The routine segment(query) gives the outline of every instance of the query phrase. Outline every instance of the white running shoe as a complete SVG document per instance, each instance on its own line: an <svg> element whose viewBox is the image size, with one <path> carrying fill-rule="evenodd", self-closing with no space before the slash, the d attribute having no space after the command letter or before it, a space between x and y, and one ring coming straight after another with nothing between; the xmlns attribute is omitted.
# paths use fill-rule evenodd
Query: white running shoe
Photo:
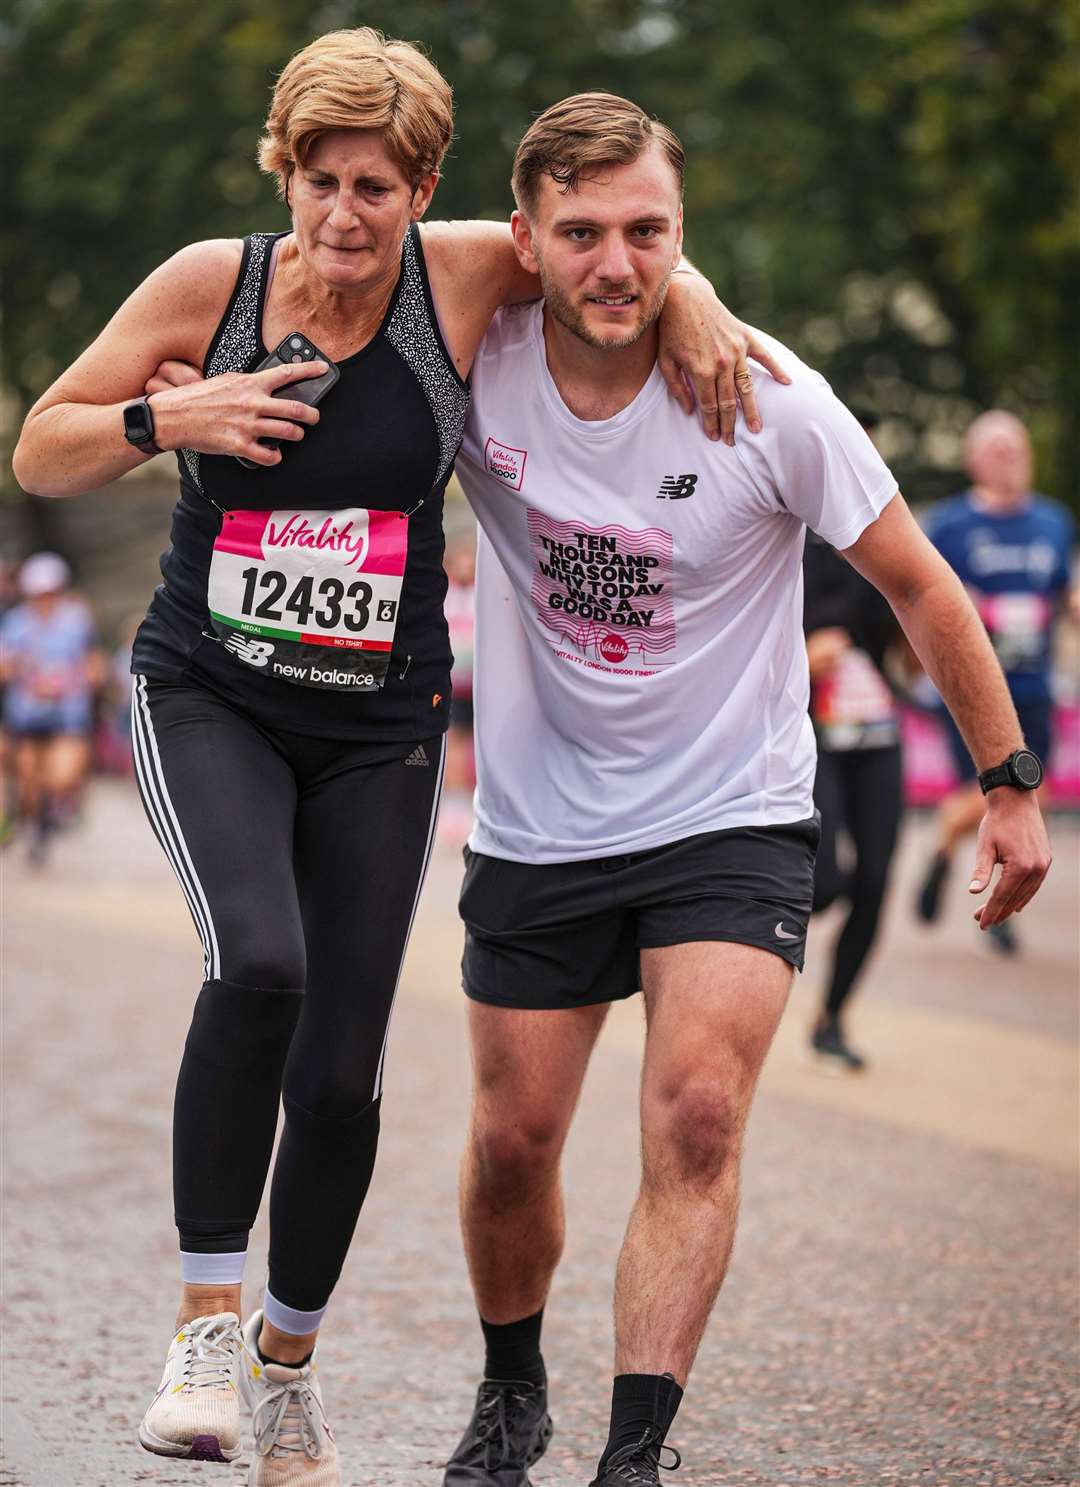
<svg viewBox="0 0 1080 1487"><path fill-rule="evenodd" d="M241 1391L252 1412L254 1447L247 1487L341 1487L336 1446L324 1409L314 1356L302 1369L262 1362L256 1349L263 1318L262 1310L256 1311L244 1328Z"/></svg>
<svg viewBox="0 0 1080 1487"><path fill-rule="evenodd" d="M171 1343L160 1388L139 1426L138 1438L144 1449L160 1455L210 1461L232 1462L240 1453L239 1385L242 1347L238 1316L230 1312L195 1319L181 1326Z"/></svg>

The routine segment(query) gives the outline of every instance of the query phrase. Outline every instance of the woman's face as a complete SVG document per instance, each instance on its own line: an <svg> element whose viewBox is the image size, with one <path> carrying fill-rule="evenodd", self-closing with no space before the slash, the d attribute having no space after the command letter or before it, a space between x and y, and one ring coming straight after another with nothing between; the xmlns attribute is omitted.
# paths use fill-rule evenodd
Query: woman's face
<svg viewBox="0 0 1080 1487"><path fill-rule="evenodd" d="M431 199L437 179L434 173L423 179L415 191L387 147L381 132L370 130L335 130L321 137L312 148L304 165L296 166L287 189L297 247L305 263L328 286L341 291L362 290L397 272L402 242L410 222L421 219Z"/></svg>

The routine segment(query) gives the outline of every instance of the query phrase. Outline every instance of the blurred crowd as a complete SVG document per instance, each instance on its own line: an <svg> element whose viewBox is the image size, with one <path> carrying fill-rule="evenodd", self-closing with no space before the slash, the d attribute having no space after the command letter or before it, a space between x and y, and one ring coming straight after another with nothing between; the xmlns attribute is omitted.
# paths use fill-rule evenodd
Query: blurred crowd
<svg viewBox="0 0 1080 1487"><path fill-rule="evenodd" d="M810 1045L815 1058L835 1072L858 1072L865 1060L848 1042L843 1014L868 962L879 928L905 805L936 805L935 840L912 911L927 925L939 918L956 853L982 820L983 799L971 757L886 603L838 554L810 533L804 561L805 629L819 760L815 797L823 828L816 872L815 911L843 905ZM926 532L971 593L1001 661L1028 745L1049 764L1043 806L1080 807L1080 677L1059 662L1058 625L1080 623L1080 594L1072 571L1076 545L1074 521L1065 507L1033 490L1032 449L1026 429L1012 414L992 410L971 424L964 449L970 486L920 512ZM110 652L101 645L90 600L76 587L67 561L55 552L36 552L17 566L0 563L0 841L23 844L30 863L44 864L56 836L79 820L92 771L130 775L130 651L139 616L130 617ZM454 655L453 704L440 832L443 847L460 850L471 830L474 775L472 725L475 528L463 502L448 513L446 613ZM991 943L1002 954L1015 954L1020 947L1011 923L996 927Z"/></svg>

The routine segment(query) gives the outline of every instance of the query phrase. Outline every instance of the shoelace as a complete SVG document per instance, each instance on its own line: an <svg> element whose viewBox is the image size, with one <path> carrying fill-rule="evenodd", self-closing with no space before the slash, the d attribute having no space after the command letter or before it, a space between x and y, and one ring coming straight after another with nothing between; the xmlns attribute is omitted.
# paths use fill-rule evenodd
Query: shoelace
<svg viewBox="0 0 1080 1487"><path fill-rule="evenodd" d="M681 1457L678 1451L662 1443L659 1428L649 1425L645 1430L640 1440L619 1448L607 1461L606 1472L616 1472L622 1481L629 1484L642 1484L646 1487L655 1487L660 1466L665 1470L677 1470L681 1465ZM664 1450L669 1451L673 1459L670 1463L663 1463L660 1458Z"/></svg>
<svg viewBox="0 0 1080 1487"><path fill-rule="evenodd" d="M303 1452L314 1461L321 1457L325 1440L326 1417L319 1400L306 1378L268 1386L269 1390L255 1407L252 1424L257 1452L264 1457L276 1449L286 1452Z"/></svg>
<svg viewBox="0 0 1080 1487"><path fill-rule="evenodd" d="M226 1387L231 1383L231 1374L235 1366L238 1353L239 1334L236 1322L212 1318L196 1329L185 1328L191 1351L185 1369L184 1384L193 1388Z"/></svg>
<svg viewBox="0 0 1080 1487"><path fill-rule="evenodd" d="M494 1472L511 1461L511 1430L513 1410L511 1405L527 1403L526 1399L513 1384L503 1384L495 1387L478 1408L476 1422L476 1442L482 1446L482 1457L484 1469L489 1472ZM495 1449L499 1450L497 1457L492 1454Z"/></svg>

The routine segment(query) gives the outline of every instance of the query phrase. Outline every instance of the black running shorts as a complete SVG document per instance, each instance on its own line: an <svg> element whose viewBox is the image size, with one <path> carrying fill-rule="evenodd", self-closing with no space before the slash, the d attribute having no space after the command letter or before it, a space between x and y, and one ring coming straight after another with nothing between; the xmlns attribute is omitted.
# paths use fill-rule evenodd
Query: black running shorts
<svg viewBox="0 0 1080 1487"><path fill-rule="evenodd" d="M494 1005L527 1009L561 1009L624 999L640 989L639 953L643 949L700 941L732 941L767 949L801 970L813 896L814 858L821 828L816 816L788 825L732 829L694 836L645 852L590 860L540 865L519 863L465 851L466 869L459 907L466 926L462 981L468 997Z"/></svg>

